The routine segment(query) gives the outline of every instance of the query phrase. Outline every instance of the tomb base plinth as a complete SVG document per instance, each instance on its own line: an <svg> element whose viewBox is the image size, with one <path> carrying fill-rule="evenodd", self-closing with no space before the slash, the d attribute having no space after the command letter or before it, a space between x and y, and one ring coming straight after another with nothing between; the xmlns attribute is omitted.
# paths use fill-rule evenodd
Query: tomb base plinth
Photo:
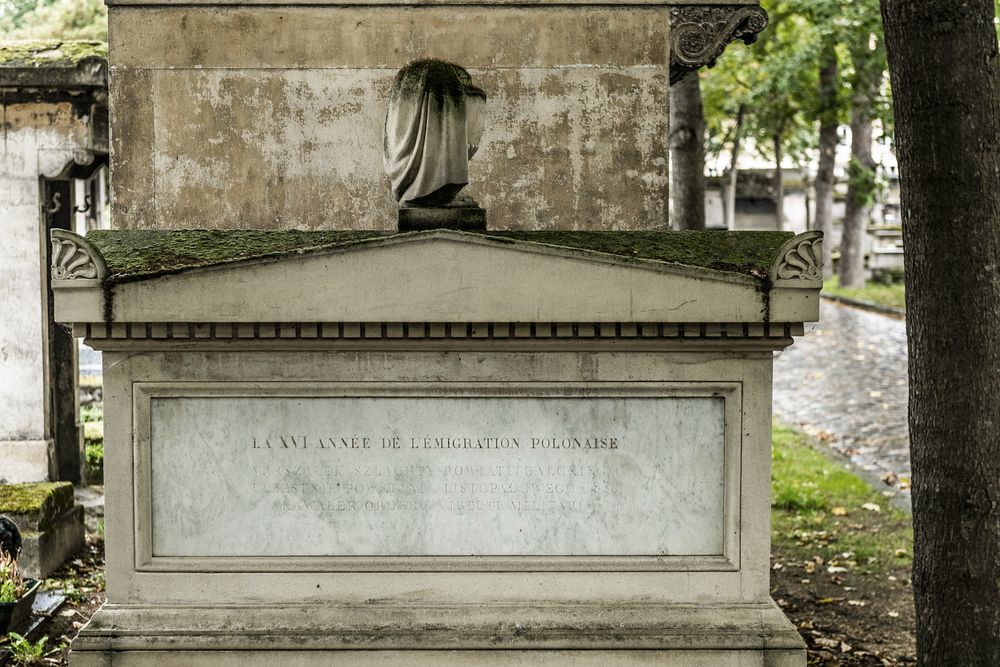
<svg viewBox="0 0 1000 667"><path fill-rule="evenodd" d="M107 605L73 643L73 667L170 667L220 667L366 665L502 666L523 665L661 665L687 667L799 666L804 662L804 650L796 630L772 601L762 604L715 605L627 603L609 601L605 604L529 603L371 603L216 607Z"/></svg>

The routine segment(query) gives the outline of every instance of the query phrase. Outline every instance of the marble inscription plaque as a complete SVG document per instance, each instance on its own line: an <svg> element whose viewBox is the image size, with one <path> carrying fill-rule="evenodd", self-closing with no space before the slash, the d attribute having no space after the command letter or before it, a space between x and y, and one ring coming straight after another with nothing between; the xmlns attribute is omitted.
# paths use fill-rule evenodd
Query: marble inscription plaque
<svg viewBox="0 0 1000 667"><path fill-rule="evenodd" d="M724 535L724 399L711 397L483 397L475 396L237 397L153 397L150 405L152 546L154 556L483 556L722 555Z"/></svg>

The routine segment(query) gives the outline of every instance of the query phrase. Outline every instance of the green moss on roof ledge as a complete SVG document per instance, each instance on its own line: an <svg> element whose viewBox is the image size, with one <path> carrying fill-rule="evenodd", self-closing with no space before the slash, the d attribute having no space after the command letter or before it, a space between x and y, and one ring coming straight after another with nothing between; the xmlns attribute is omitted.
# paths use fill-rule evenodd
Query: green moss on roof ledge
<svg viewBox="0 0 1000 667"><path fill-rule="evenodd" d="M0 514L9 515L22 530L44 530L74 504L73 484L66 482L43 482L37 483L0 484Z"/></svg>
<svg viewBox="0 0 1000 667"><path fill-rule="evenodd" d="M172 273L194 268L317 251L397 236L415 237L435 232L419 232L402 235L375 231L294 231L204 230L149 231L101 230L89 232L87 238L105 259L110 282L119 282ZM781 246L794 235L787 232L604 231L489 231L473 235L500 242L525 242L609 254L630 259L649 260L765 278Z"/></svg>
<svg viewBox="0 0 1000 667"><path fill-rule="evenodd" d="M0 67L74 67L82 61L89 58L107 59L107 43L99 41L79 40L66 41L60 40L25 40L0 42Z"/></svg>

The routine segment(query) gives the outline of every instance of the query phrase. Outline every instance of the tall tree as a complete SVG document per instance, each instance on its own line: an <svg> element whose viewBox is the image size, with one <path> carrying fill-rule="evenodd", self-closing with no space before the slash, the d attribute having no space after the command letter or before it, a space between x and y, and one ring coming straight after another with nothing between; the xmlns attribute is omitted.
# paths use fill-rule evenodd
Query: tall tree
<svg viewBox="0 0 1000 667"><path fill-rule="evenodd" d="M827 239L831 239L833 224L833 206L836 171L836 151L839 140L840 108L838 91L839 87L839 63L835 40L827 36L823 43L820 55L818 76L819 86L816 114L819 122L818 149L818 162L814 185L816 201L814 227L822 232ZM824 277L832 276L832 245L829 241L823 244L823 263Z"/></svg>
<svg viewBox="0 0 1000 667"><path fill-rule="evenodd" d="M873 125L876 116L880 90L886 67L879 9L876 0L856 0L845 6L843 21L847 26L848 51L853 70L851 78L852 94L851 109L852 150L848 173L848 192L841 245L840 284L846 287L863 287L865 280L864 248L867 226L877 190L876 165L872 155Z"/></svg>
<svg viewBox="0 0 1000 667"><path fill-rule="evenodd" d="M671 163L670 176L671 214L680 229L705 229L705 125L700 80L697 72L693 72L670 88L670 149Z"/></svg>
<svg viewBox="0 0 1000 667"><path fill-rule="evenodd" d="M851 158L848 168L848 190L840 249L839 281L841 286L855 288L864 286L865 280L864 242L875 188L875 164L872 153L873 128L869 102L856 97L851 114Z"/></svg>
<svg viewBox="0 0 1000 667"><path fill-rule="evenodd" d="M907 284L907 325L910 366L909 413L913 474L914 570L919 665L1000 666L1000 399L1000 180L1000 65L994 1L881 0L894 101L897 154L899 160Z"/></svg>
<svg viewBox="0 0 1000 667"><path fill-rule="evenodd" d="M729 175L729 179L725 194L725 217L727 228L735 229L736 203L736 195L738 183L738 162L741 150L746 110L746 104L741 104L737 109L733 134Z"/></svg>

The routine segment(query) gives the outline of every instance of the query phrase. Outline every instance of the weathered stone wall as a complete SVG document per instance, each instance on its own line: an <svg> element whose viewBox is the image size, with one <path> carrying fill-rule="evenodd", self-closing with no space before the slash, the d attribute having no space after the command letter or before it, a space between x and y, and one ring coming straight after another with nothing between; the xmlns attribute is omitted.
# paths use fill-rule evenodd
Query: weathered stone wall
<svg viewBox="0 0 1000 667"><path fill-rule="evenodd" d="M388 91L396 71L410 60L431 57L447 59L466 67L489 96L487 125L479 153L472 162L470 193L488 210L490 227L502 229L617 229L658 227L667 223L668 181L667 171L668 9L660 7L379 6L142 7L111 6L112 183L116 228L395 228L396 206L382 168L382 138Z"/></svg>
<svg viewBox="0 0 1000 667"><path fill-rule="evenodd" d="M28 102L2 105L2 144L0 148L0 223L3 239L0 249L0 286L3 292L3 315L0 319L0 482L40 481L48 478L51 433L47 423L47 299L44 231L42 227L40 175L59 173L89 141L87 118L79 115L71 103Z"/></svg>

